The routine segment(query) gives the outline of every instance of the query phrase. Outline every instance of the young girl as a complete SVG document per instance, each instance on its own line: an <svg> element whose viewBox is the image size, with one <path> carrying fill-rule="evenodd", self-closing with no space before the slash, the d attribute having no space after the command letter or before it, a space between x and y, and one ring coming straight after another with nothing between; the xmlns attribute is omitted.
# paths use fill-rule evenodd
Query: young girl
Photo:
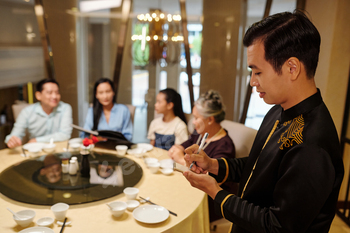
<svg viewBox="0 0 350 233"><path fill-rule="evenodd" d="M155 109L158 114L163 114L163 117L160 117L153 120L150 125L148 135L148 139L151 139L150 143L156 147L168 150L175 144L180 144L188 139L187 123L182 108L182 103L181 96L174 89L168 88L159 92L156 98Z"/></svg>
<svg viewBox="0 0 350 233"><path fill-rule="evenodd" d="M132 134L133 130L130 116L130 112L126 106L122 104L115 103L115 93L113 89L113 83L110 79L106 78L102 78L95 82L94 91L93 107L89 108L86 118L84 128L90 130L108 130L121 132L129 142L132 138ZM81 137L86 137L85 133L81 132Z"/></svg>

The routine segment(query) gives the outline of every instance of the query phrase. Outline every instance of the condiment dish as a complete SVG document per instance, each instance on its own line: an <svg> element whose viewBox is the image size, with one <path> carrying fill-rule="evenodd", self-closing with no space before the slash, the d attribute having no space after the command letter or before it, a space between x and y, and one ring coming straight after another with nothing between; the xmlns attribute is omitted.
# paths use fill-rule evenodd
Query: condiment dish
<svg viewBox="0 0 350 233"><path fill-rule="evenodd" d="M129 200L125 203L127 203L127 209L130 211L132 211L140 205L139 201L135 200Z"/></svg>
<svg viewBox="0 0 350 233"><path fill-rule="evenodd" d="M51 225L52 223L53 225L54 219L50 217L44 217L39 219L38 219L36 223L37 223L38 226L42 226L46 227Z"/></svg>

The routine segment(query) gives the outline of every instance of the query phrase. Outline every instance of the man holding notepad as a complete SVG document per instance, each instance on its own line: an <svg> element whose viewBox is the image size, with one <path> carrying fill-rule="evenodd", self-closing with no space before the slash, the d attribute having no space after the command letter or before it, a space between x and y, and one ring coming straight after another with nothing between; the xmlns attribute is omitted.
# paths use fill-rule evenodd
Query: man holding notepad
<svg viewBox="0 0 350 233"><path fill-rule="evenodd" d="M273 15L251 26L246 33L243 42L247 49L248 66L252 69L250 84L256 88L266 103L275 105L266 115L254 141L249 157L234 159L211 159L202 151L197 155L198 145L194 145L186 149L185 159L188 166L195 161L191 171L183 172L191 185L205 192L214 199L216 212L233 223L230 231L235 233L262 232L313 232L317 233L328 232L335 214L338 195L344 172L338 136L332 119L316 85L314 79L320 47L320 34L304 13L296 11L294 13L286 12ZM238 196L229 193L218 185L227 181L240 182Z"/></svg>

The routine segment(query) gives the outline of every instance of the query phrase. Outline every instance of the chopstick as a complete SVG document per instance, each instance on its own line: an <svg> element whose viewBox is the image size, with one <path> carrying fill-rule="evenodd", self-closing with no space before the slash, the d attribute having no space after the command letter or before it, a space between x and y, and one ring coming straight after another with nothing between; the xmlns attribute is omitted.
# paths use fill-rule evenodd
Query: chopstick
<svg viewBox="0 0 350 233"><path fill-rule="evenodd" d="M154 205L158 205L157 204L146 199L140 196L139 195L140 198L149 203ZM170 214L175 215L173 216L177 216L177 214L169 210L168 210Z"/></svg>
<svg viewBox="0 0 350 233"><path fill-rule="evenodd" d="M61 228L60 233L62 233L65 226L65 225L67 218L65 218L63 224Z"/></svg>
<svg viewBox="0 0 350 233"><path fill-rule="evenodd" d="M27 156L23 147L22 145L21 147L22 151L24 155L24 157L28 157Z"/></svg>

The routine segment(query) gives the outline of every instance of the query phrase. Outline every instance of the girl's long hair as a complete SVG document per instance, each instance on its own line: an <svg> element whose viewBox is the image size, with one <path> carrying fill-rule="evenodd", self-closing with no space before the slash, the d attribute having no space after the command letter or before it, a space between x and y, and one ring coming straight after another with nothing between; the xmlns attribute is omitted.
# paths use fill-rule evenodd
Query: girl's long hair
<svg viewBox="0 0 350 233"><path fill-rule="evenodd" d="M187 123L187 121L182 108L182 100L181 96L178 92L171 88L167 88L159 92L165 94L167 103L168 103L172 102L174 105L173 109L175 116L178 116L186 125Z"/></svg>
<svg viewBox="0 0 350 233"><path fill-rule="evenodd" d="M112 81L110 79L106 78L100 78L100 79L96 81L94 87L93 106L93 126L92 130L97 130L98 124L103 110L103 106L102 105L96 97L97 89L98 85L102 83L109 83L114 93L113 99L113 103L115 103L116 98L114 89L114 85Z"/></svg>

